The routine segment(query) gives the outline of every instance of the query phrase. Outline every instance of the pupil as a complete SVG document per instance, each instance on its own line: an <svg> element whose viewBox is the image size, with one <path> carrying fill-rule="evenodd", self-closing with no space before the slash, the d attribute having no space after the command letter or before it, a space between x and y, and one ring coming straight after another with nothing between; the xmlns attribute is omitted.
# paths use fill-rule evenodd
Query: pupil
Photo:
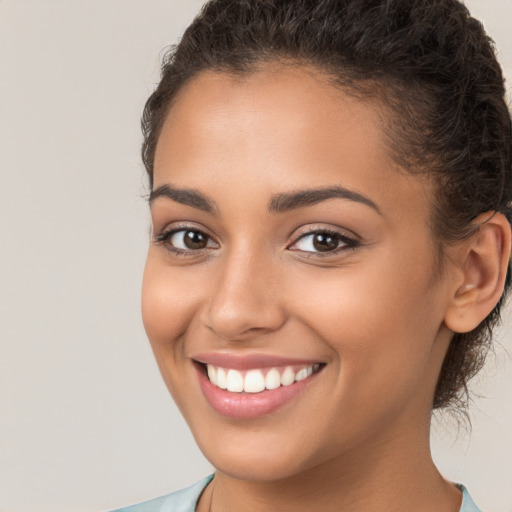
<svg viewBox="0 0 512 512"><path fill-rule="evenodd" d="M192 249L201 249L206 247L207 243L207 237L201 233L196 231L187 231L184 238L184 242L187 248Z"/></svg>
<svg viewBox="0 0 512 512"><path fill-rule="evenodd" d="M336 249L338 245L338 241L333 236L326 234L318 234L314 237L313 244L316 250L325 252Z"/></svg>

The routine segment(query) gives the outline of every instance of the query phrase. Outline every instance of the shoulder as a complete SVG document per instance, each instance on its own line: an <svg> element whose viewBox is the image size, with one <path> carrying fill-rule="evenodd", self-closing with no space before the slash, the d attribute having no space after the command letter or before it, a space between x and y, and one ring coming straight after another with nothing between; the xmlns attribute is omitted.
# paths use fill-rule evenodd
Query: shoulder
<svg viewBox="0 0 512 512"><path fill-rule="evenodd" d="M203 491L213 478L213 475L209 475L195 484L187 488L139 504L119 509L111 512L194 512L197 502ZM463 491L463 501L459 512L481 512L472 499L465 486L459 485L458 487Z"/></svg>
<svg viewBox="0 0 512 512"><path fill-rule="evenodd" d="M203 491L208 484L212 479L214 475L210 475L189 487L161 497L157 498L135 505L115 510L114 512L194 512L196 507L197 502Z"/></svg>
<svg viewBox="0 0 512 512"><path fill-rule="evenodd" d="M481 512L481 510L475 504L466 488L462 485L457 486L462 490L463 495L463 499L461 507L459 512Z"/></svg>

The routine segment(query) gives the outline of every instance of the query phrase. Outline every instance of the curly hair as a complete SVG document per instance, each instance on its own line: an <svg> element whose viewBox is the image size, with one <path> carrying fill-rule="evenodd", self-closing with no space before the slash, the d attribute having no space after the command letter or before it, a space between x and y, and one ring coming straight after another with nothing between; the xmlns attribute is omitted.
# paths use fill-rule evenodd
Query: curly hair
<svg viewBox="0 0 512 512"><path fill-rule="evenodd" d="M142 156L152 186L155 149L166 114L182 87L202 71L208 70L243 76L248 75L267 63L293 63L317 68L336 86L360 98L376 98L386 110L388 143L395 161L409 172L421 173L431 177L436 188L432 225L441 258L443 245L468 237L478 228L473 221L484 212L502 212L511 223L512 177L512 133L510 113L506 104L504 81L492 42L479 21L471 17L466 7L457 0L209 0L185 32L179 44L170 47L164 58L160 83L146 103L142 121L144 138ZM454 333L439 376L432 409L454 406L464 409L468 399L467 383L482 367L491 343L492 330L500 320L500 309L510 285L510 268L503 296L489 316L472 332Z"/></svg>

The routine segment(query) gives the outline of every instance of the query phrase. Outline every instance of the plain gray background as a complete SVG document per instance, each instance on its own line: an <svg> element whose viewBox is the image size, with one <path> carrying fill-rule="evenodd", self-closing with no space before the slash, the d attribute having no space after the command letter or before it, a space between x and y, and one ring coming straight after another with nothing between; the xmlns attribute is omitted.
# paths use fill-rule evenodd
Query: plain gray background
<svg viewBox="0 0 512 512"><path fill-rule="evenodd" d="M0 0L0 299L0 512L96 512L139 501L189 485L212 470L203 459L160 379L140 321L139 294L149 227L145 202L146 184L139 156L140 143L139 120L143 104L158 78L160 52L165 46L176 41L203 1L193 0ZM486 512L512 512L512 330L509 311L496 351L475 389L486 398L476 399L472 409L473 431L470 436L447 419L434 423L434 453L448 478L465 483ZM502 65L512 81L512 0L473 0L466 2L497 42Z"/></svg>

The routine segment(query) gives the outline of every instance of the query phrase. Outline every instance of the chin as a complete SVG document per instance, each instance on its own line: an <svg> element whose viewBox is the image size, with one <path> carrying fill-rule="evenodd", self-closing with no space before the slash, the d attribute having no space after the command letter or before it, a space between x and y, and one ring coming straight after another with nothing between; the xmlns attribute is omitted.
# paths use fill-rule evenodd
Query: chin
<svg viewBox="0 0 512 512"><path fill-rule="evenodd" d="M235 430L222 429L216 433L212 428L206 433L202 431L195 436L196 441L202 452L215 469L228 476L240 480L264 482L283 480L298 474L318 464L315 455L319 456L314 446L309 446L299 437L290 436L288 432L273 432L264 428L259 430L253 426Z"/></svg>
<svg viewBox="0 0 512 512"><path fill-rule="evenodd" d="M296 456L294 461L278 452L264 456L249 453L245 457L240 455L232 456L228 453L204 454L215 469L232 478L239 480L258 482L266 482L284 480L301 472L305 469L299 466Z"/></svg>

